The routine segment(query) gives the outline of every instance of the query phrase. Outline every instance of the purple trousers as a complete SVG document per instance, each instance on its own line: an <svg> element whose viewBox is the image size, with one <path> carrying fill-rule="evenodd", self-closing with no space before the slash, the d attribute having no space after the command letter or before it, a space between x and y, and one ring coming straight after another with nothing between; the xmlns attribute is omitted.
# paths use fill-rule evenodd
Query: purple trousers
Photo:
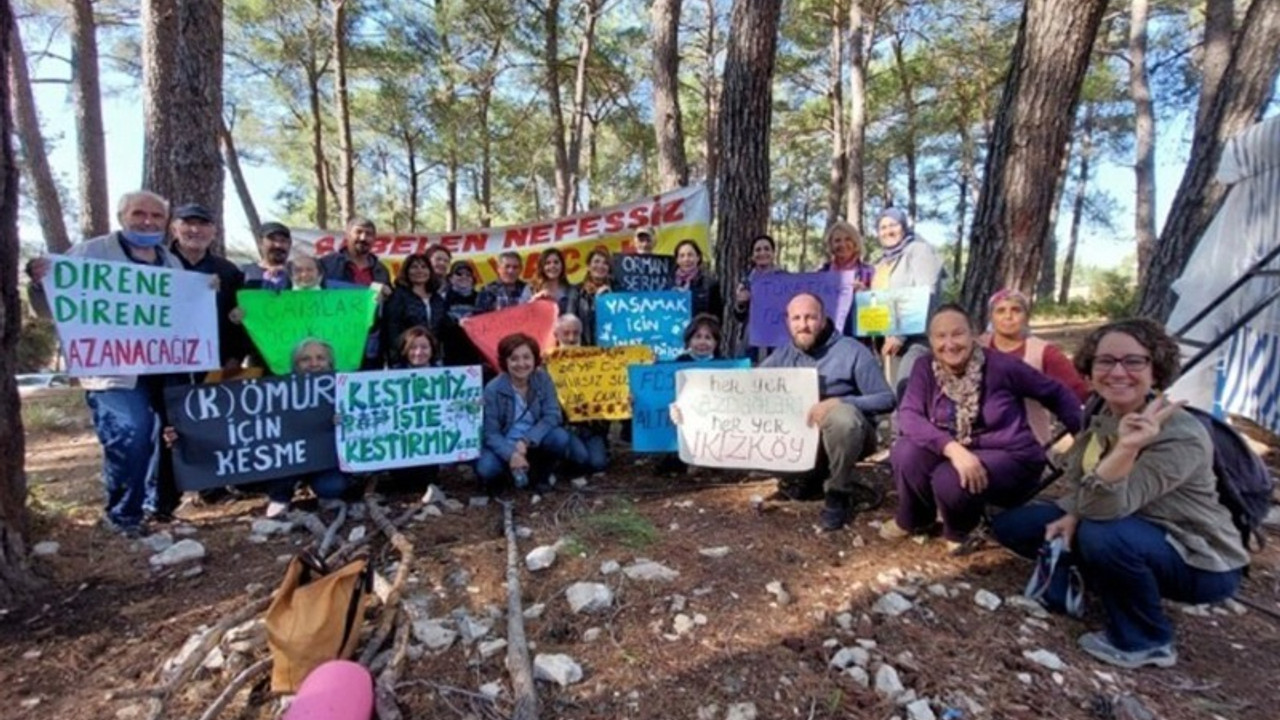
<svg viewBox="0 0 1280 720"><path fill-rule="evenodd" d="M900 437L891 448L890 459L899 501L895 519L899 526L908 530L916 531L928 529L940 513L942 520L944 538L960 542L980 524L986 502L1007 506L1021 503L1039 480L1045 467L1045 460L1020 457L999 449L972 450L987 471L988 487L981 493L971 493L960 485L959 475L950 461L940 454Z"/></svg>

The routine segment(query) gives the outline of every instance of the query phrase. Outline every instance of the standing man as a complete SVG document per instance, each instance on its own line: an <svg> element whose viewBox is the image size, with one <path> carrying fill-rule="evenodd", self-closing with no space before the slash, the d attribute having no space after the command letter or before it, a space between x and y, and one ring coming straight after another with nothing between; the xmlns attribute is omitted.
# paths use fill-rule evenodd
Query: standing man
<svg viewBox="0 0 1280 720"><path fill-rule="evenodd" d="M320 265L324 279L377 289L380 300L391 294L391 280L389 270L371 251L372 243L376 236L376 227L370 219L355 217L347 223L342 247L339 251L320 258ZM369 333L361 369L380 369L383 364L382 338L379 329L382 322L376 319Z"/></svg>
<svg viewBox="0 0 1280 720"><path fill-rule="evenodd" d="M649 228L642 227L635 230L633 238L633 250L632 254L641 255L649 255L653 254L656 244L654 236Z"/></svg>
<svg viewBox="0 0 1280 720"><path fill-rule="evenodd" d="M155 477L160 443L158 413L163 406L164 375L133 376L116 375L80 378L98 438L103 448L103 481L106 494L106 504L103 524L109 529L131 539L145 534L145 510L158 511ZM182 270L182 263L162 245L169 214L168 200L148 190L126 193L119 201L117 219L121 230L76 244L67 252L69 256ZM48 258L37 258L28 264L27 270L31 280L30 297L35 310L46 317L49 313L48 301L42 283L52 264Z"/></svg>
<svg viewBox="0 0 1280 720"><path fill-rule="evenodd" d="M805 494L809 486L824 478L824 508L820 516L823 531L839 530L851 522L857 506L877 507L883 500L881 491L866 479L856 476L856 462L876 449L876 416L893 411L895 397L874 357L864 345L837 332L818 297L805 293L793 297L786 309L791 344L780 348L762 363L761 367L788 368L816 367L819 378L819 402L808 412L808 424L820 428L821 442L814 470L779 481L779 494L792 496ZM785 484L791 484L794 490L785 489Z"/></svg>
<svg viewBox="0 0 1280 720"><path fill-rule="evenodd" d="M290 288L290 277L288 269L288 262L292 244L291 232L287 226L278 222L266 222L261 225L258 246L261 260L257 263L250 263L241 267L245 287L256 289L266 289L282 290Z"/></svg>
<svg viewBox="0 0 1280 720"><path fill-rule="evenodd" d="M481 291L476 308L476 312L488 312L518 305L526 285L519 277L522 264L521 256L516 251L506 251L500 254L498 261L498 279L485 286Z"/></svg>
<svg viewBox="0 0 1280 720"><path fill-rule="evenodd" d="M207 209L197 204L184 204L174 211L171 226L172 242L169 248L186 270L217 276L219 280L217 298L219 343L224 374L233 374L238 370L245 356L249 352L248 339L241 325L232 322L229 317L236 304L236 292L245 285L245 274L231 262L209 251L217 232L215 220Z"/></svg>

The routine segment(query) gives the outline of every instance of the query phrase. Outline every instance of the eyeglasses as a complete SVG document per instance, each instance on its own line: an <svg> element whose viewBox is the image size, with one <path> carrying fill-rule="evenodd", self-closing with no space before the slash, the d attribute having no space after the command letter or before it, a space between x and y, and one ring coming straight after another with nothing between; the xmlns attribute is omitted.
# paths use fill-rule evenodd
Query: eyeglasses
<svg viewBox="0 0 1280 720"><path fill-rule="evenodd" d="M1151 363L1151 357L1144 355L1126 355L1121 357L1108 356L1104 355L1095 357L1092 368L1095 373L1104 374L1110 373L1119 363L1127 372L1136 373L1146 369Z"/></svg>

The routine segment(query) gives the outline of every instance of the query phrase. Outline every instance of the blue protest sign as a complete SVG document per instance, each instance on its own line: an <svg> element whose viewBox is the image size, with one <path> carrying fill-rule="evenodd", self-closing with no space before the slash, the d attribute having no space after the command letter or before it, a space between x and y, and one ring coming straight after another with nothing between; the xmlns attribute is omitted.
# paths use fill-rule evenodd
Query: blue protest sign
<svg viewBox="0 0 1280 720"><path fill-rule="evenodd" d="M683 332L691 318L691 297L688 291L666 291L639 293L608 293L596 296L596 343L601 347L646 345L653 349L656 358L660 361L673 360L683 352Z"/></svg>
<svg viewBox="0 0 1280 720"><path fill-rule="evenodd" d="M828 317L835 318L840 301L842 274L835 272L816 272L812 273L771 273L760 276L752 282L748 327L748 340L750 345L758 347L778 347L787 345L790 341L786 318L786 306L797 294L804 293L815 295L822 300Z"/></svg>
<svg viewBox="0 0 1280 720"><path fill-rule="evenodd" d="M629 383L633 399L632 410L632 451L637 452L675 452L678 448L677 430L670 420L668 407L676 398L676 371L691 369L715 369L750 368L750 362L746 358L697 362L667 362L649 365L632 365L628 367Z"/></svg>

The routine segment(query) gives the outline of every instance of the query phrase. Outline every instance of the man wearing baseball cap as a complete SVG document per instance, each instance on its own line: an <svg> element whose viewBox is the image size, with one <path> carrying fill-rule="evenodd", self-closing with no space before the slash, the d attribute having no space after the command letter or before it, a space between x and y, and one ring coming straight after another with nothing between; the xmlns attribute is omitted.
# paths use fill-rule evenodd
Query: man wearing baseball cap
<svg viewBox="0 0 1280 720"><path fill-rule="evenodd" d="M250 288L282 290L290 288L289 272L287 267L292 244L291 232L287 226L281 223L272 221L260 224L258 246L261 260L257 263L250 263L240 267L244 275L245 286Z"/></svg>
<svg viewBox="0 0 1280 720"><path fill-rule="evenodd" d="M652 231L646 227L642 227L635 230L633 238L633 254L642 255L648 255L653 254L656 243Z"/></svg>

